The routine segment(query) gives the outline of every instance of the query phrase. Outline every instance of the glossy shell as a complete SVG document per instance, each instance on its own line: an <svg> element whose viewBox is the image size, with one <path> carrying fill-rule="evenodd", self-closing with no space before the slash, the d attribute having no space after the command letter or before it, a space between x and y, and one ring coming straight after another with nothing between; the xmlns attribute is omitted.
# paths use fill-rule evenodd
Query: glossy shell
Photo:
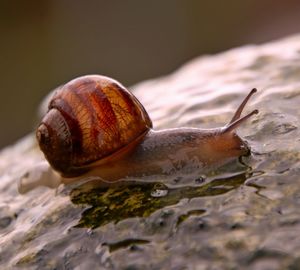
<svg viewBox="0 0 300 270"><path fill-rule="evenodd" d="M147 132L152 127L152 123L147 113L144 108L132 93L127 90L118 82L108 77L96 75L90 75L77 78L64 85L57 90L49 104L49 109L37 130L37 138L41 149L44 153L46 158L52 166L56 170L66 177L75 176L95 162L108 157L133 142Z"/></svg>

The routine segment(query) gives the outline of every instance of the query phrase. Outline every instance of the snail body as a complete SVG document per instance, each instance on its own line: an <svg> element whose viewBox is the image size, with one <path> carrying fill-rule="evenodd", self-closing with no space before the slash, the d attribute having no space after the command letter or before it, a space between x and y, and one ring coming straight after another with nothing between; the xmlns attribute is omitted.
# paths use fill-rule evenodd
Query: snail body
<svg viewBox="0 0 300 270"><path fill-rule="evenodd" d="M241 156L249 152L248 146L235 132L236 128L247 119L259 111L255 110L241 118L242 111L250 97L255 93L256 89L251 91L237 110L229 124L221 128L210 129L188 128L176 128L156 131L152 129L152 123L146 111L137 98L118 82L110 78L98 75L90 75L74 79L57 90L49 104L49 109L38 128L36 134L39 145L49 163L62 177L64 183L68 183L83 175L100 177L102 180L110 182L129 177L170 174L192 161L204 168L214 164L222 163L228 159Z"/></svg>

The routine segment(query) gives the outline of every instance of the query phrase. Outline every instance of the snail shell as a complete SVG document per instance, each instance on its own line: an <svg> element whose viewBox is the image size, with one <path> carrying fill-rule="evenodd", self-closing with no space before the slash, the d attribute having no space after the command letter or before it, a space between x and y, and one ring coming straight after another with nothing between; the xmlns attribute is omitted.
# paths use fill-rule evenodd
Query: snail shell
<svg viewBox="0 0 300 270"><path fill-rule="evenodd" d="M63 176L68 177L80 174L87 170L98 161L103 160L114 155L124 147L128 145L133 146L141 140L152 126L152 123L146 111L140 102L123 86L115 80L104 76L96 75L90 75L74 79L57 90L49 104L48 111L38 128L36 134L40 147L51 166ZM126 147L126 152L131 150Z"/></svg>

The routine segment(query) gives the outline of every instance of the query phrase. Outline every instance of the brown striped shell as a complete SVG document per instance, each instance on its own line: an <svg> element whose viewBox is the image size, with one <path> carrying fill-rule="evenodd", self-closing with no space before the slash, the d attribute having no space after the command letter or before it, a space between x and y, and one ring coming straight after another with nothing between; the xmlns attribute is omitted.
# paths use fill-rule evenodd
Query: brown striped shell
<svg viewBox="0 0 300 270"><path fill-rule="evenodd" d="M105 159L143 137L148 131L152 127L152 123L146 111L134 95L118 82L108 77L97 75L89 75L74 79L58 89L49 104L48 112L42 120L37 130L36 135L41 149L52 167L65 177L70 177L78 175L86 170L94 163L100 160Z"/></svg>

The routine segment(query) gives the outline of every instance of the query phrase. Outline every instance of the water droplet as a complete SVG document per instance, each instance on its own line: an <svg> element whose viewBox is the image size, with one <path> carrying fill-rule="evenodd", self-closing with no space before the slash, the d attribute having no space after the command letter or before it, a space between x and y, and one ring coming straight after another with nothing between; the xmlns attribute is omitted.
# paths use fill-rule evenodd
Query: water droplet
<svg viewBox="0 0 300 270"><path fill-rule="evenodd" d="M86 232L89 236L93 235L94 231L92 229L88 229Z"/></svg>
<svg viewBox="0 0 300 270"><path fill-rule="evenodd" d="M162 185L158 184L160 185L155 185L152 191L151 192L151 196L157 198L166 196L168 193L168 188L165 186L161 184Z"/></svg>
<svg viewBox="0 0 300 270"><path fill-rule="evenodd" d="M294 125L289 123L283 123L278 125L277 125L273 131L273 133L278 134L285 134L290 132L298 128Z"/></svg>
<svg viewBox="0 0 300 270"><path fill-rule="evenodd" d="M200 175L199 177L195 179L195 183L200 184L205 182L206 176L204 175Z"/></svg>
<svg viewBox="0 0 300 270"><path fill-rule="evenodd" d="M0 229L6 228L7 227L11 224L12 220L12 218L8 216L6 216L1 218L0 219Z"/></svg>
<svg viewBox="0 0 300 270"><path fill-rule="evenodd" d="M179 183L182 179L183 178L179 176L175 178L172 180L176 183Z"/></svg>

